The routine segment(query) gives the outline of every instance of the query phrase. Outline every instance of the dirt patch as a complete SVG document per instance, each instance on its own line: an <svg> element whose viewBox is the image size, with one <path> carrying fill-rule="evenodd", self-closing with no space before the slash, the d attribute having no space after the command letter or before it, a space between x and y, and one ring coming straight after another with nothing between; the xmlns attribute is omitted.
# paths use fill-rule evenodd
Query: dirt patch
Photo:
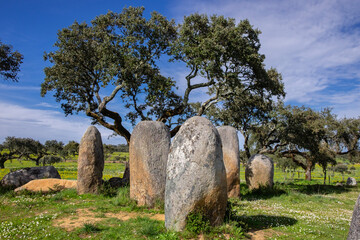
<svg viewBox="0 0 360 240"><path fill-rule="evenodd" d="M135 218L139 216L144 217L149 217L149 218L154 220L165 221L165 215L163 214L148 214L132 212L120 212L118 213L106 213L105 216L109 218L116 218L121 220L126 221L130 219Z"/></svg>
<svg viewBox="0 0 360 240"><path fill-rule="evenodd" d="M265 239L275 236L273 235L280 236L284 234L271 229L267 229L265 230L253 230L247 233L251 236L251 240L267 240Z"/></svg>
<svg viewBox="0 0 360 240"><path fill-rule="evenodd" d="M97 217L97 213L92 211L95 209L88 208L86 209L77 209L76 214L68 216L64 218L55 219L53 222L53 226L63 228L67 231L72 231L77 228L83 227L84 223L91 224L95 224L98 222L102 221L107 218L116 218L123 221L126 221L130 219L138 217L138 216L143 217L148 217L154 220L165 221L165 217L164 214L152 214L132 212L105 213L103 216Z"/></svg>

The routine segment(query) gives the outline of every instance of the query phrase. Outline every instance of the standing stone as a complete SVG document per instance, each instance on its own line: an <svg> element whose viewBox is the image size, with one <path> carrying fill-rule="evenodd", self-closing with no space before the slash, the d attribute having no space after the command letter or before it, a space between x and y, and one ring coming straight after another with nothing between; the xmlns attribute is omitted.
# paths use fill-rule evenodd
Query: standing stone
<svg viewBox="0 0 360 240"><path fill-rule="evenodd" d="M239 174L240 170L239 145L239 142L236 129L230 126L224 126L217 128L220 135L222 144L223 158L226 171L228 198L239 198L240 194L240 178Z"/></svg>
<svg viewBox="0 0 360 240"><path fill-rule="evenodd" d="M54 166L46 166L42 167L37 167L25 168L6 174L0 182L2 186L12 188L17 188L26 184L31 181L36 179L55 178L59 179L61 178L57 170Z"/></svg>
<svg viewBox="0 0 360 240"><path fill-rule="evenodd" d="M227 198L227 194L226 173L224 164L220 137L218 132L208 119L201 117L192 117L183 124L173 140L170 149L167 166L167 172L165 196L165 228L177 231L181 231L185 228L188 215L192 213L202 214L213 226L222 224L226 210Z"/></svg>
<svg viewBox="0 0 360 240"><path fill-rule="evenodd" d="M97 194L102 183L102 174L104 167L104 161L103 146L101 136L99 132L95 126L90 126L82 137L79 148L78 166L77 185L77 190L78 194L92 193Z"/></svg>
<svg viewBox="0 0 360 240"><path fill-rule="evenodd" d="M170 134L168 129L164 123L156 121L141 121L133 130L130 142L129 150L130 172L130 197L136 200L139 206L147 205L152 208L157 200L164 201L166 173L166 167L170 144Z"/></svg>
<svg viewBox="0 0 360 240"><path fill-rule="evenodd" d="M346 184L348 186L356 186L357 184L357 183L356 179L352 177L348 177Z"/></svg>
<svg viewBox="0 0 360 240"><path fill-rule="evenodd" d="M356 202L353 213L352 220L350 224L350 229L348 235L347 240L359 240L360 238L360 194Z"/></svg>
<svg viewBox="0 0 360 240"><path fill-rule="evenodd" d="M256 154L251 157L248 162L245 170L245 174L246 182L250 190L251 189L256 189L260 187L260 186L267 187L273 187L274 165L272 159L264 155L260 154Z"/></svg>

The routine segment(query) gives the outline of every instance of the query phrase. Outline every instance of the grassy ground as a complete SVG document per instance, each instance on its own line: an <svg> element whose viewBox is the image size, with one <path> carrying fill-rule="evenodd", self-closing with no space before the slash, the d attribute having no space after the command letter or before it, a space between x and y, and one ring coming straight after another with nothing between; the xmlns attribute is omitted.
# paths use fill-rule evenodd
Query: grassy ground
<svg viewBox="0 0 360 240"><path fill-rule="evenodd" d="M240 200L233 199L229 200L229 210L227 220L222 226L215 228L208 228L195 223L191 229L182 233L168 232L164 229L163 214L163 206L160 202L155 210L142 207L137 207L135 202L129 199L129 188L121 188L116 192L104 188L99 196L87 195L77 196L76 192L71 190L43 195L26 193L19 195L5 189L0 189L0 239L81 239L85 238L104 239L193 239L200 238L198 233L192 229L204 229L208 231L199 235L207 239L243 239L259 237L258 239L345 239L348 231L354 205L359 193L359 187L350 187L334 186L334 183L342 180L341 174L335 173L331 180L331 185L321 185L322 181L321 171L318 166L313 173L313 179L310 183L303 180L303 173L295 174L291 180L291 173L285 177L283 172L275 168L275 187L271 190L264 189L250 192L244 183L244 168L241 167L241 186L242 196ZM56 164L62 177L68 179L76 179L76 162L65 162ZM117 163L107 162L104 171L104 178L122 175L123 165ZM28 162L19 163L14 161L6 163L7 170L0 170L0 178L11 168L15 169L33 165ZM355 165L356 170L351 173L345 175L345 181L348 176L354 176L359 182L359 166Z"/></svg>

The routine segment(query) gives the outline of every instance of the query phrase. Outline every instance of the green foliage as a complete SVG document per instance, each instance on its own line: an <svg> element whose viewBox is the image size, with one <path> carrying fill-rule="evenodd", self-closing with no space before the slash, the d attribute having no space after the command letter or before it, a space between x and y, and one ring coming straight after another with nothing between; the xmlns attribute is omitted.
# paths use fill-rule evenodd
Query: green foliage
<svg viewBox="0 0 360 240"><path fill-rule="evenodd" d="M283 172L288 171L292 171L296 170L299 166L294 162L289 159L285 158L277 158L276 165L276 167L282 170Z"/></svg>
<svg viewBox="0 0 360 240"><path fill-rule="evenodd" d="M86 223L84 224L82 229L80 229L80 232L87 233L87 234L94 233L101 231L101 229L95 225L90 223Z"/></svg>
<svg viewBox="0 0 360 240"><path fill-rule="evenodd" d="M337 172L341 173L342 174L348 171L348 166L345 164L336 164L338 165L334 166L334 171Z"/></svg>
<svg viewBox="0 0 360 240"><path fill-rule="evenodd" d="M265 56L259 53L260 47L259 37L260 31L252 27L247 19L236 24L234 19L213 15L209 17L207 15L193 14L184 18L184 22L181 26L179 32L179 37L175 44L175 58L184 62L191 71L186 78L189 85L192 78L201 77L208 81L203 84L195 84L193 88L202 87L208 87L209 93L212 97L208 100L201 104L194 105L199 115L206 111L211 120L216 123L221 123L234 126L247 138L248 130L250 130L250 126L262 121L266 116L271 108L272 97L280 97L285 95L280 73L279 75L275 69L266 70L264 63ZM223 102L217 108L213 104L217 102ZM187 96L183 97L186 101Z"/></svg>
<svg viewBox="0 0 360 240"><path fill-rule="evenodd" d="M210 232L211 229L210 222L204 215L201 211L196 211L198 212L193 212L188 215L186 221L186 230L190 232L198 234L202 233L206 233Z"/></svg>
<svg viewBox="0 0 360 240"><path fill-rule="evenodd" d="M136 201L130 199L130 188L128 187L121 187L123 188L119 188L118 191L117 196L112 199L112 203L116 206L121 206L125 207L125 206L130 208L133 209L137 207Z"/></svg>
<svg viewBox="0 0 360 240"><path fill-rule="evenodd" d="M108 12L107 14L98 16L90 24L75 22L70 26L59 31L57 41L55 45L56 51L45 54L44 58L50 62L53 66L45 68L45 80L41 87L41 92L43 96L48 92L54 90L54 96L61 105L66 115L83 111L96 122L125 137L128 142L131 134L122 126L122 118L119 114L108 109L107 104L117 96L128 110L125 117L135 124L136 119L146 120L158 115L177 104L179 98L172 90L174 83L171 79L162 76L156 64L157 60L164 54L168 52L170 44L176 36L175 21L169 21L160 14L153 12L149 21L143 17L144 7L130 7L125 9L120 13ZM107 91L112 88L110 96L105 96L101 91ZM141 97L144 102L138 102Z"/></svg>
<svg viewBox="0 0 360 240"><path fill-rule="evenodd" d="M175 134L179 127L187 118L196 114L201 115L215 103L222 102L227 110L232 109L246 126L263 120L271 107L273 97L284 97L284 91L281 76L275 69L265 69L264 61L265 57L260 51L259 30L252 27L247 19L236 24L234 19L222 16L193 14L185 17L183 23L176 27L174 20L170 21L154 11L149 19L143 17L144 8L129 7L118 13L111 12L97 17L88 24L75 22L70 26L59 31L55 46L56 50L46 54L44 58L52 64L44 70L46 76L41 88L42 96L54 90L54 96L61 106L66 115L83 111L94 121L124 137L128 143L132 134L122 124L123 117L134 125L138 120L156 119L165 123L170 127L178 125L171 134ZM170 61L183 61L189 70L185 78L187 85L182 98L174 93L175 83L171 78L161 75L157 62L166 54L170 55ZM189 102L190 92L200 88L207 90L210 96L208 100L198 104ZM109 109L108 102L122 100L121 104L130 110L119 113ZM203 83L194 83L196 78L203 78ZM248 123L248 117L254 123Z"/></svg>
<svg viewBox="0 0 360 240"><path fill-rule="evenodd" d="M77 155L79 151L79 143L78 143L75 141L69 141L68 144L65 145L62 150L62 155L65 157L73 157Z"/></svg>
<svg viewBox="0 0 360 240"><path fill-rule="evenodd" d="M0 41L0 76L1 76L6 80L10 80L16 82L18 81L18 77L17 75L20 70L20 63L21 65L24 56L17 51L12 51L12 46L10 45L5 44Z"/></svg>
<svg viewBox="0 0 360 240"><path fill-rule="evenodd" d="M62 158L57 156L49 155L45 156L41 159L41 161L44 166L47 165L53 165L54 163L58 163L62 161Z"/></svg>

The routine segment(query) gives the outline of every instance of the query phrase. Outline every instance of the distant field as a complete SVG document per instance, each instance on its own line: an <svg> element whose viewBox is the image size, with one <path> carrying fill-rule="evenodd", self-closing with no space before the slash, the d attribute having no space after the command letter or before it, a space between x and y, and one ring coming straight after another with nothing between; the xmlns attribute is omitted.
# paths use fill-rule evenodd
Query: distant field
<svg viewBox="0 0 360 240"><path fill-rule="evenodd" d="M122 176L124 169L124 165L120 163L119 159L128 159L129 153L115 153L106 159L105 166L103 174L103 179L107 180L112 177L117 177ZM305 174L303 170L299 168L296 172L284 172L279 169L275 166L274 177L274 182L282 183L289 182L297 182L301 181L305 179ZM343 177L341 173L329 171L328 170L326 184L329 184L329 175L330 177L330 184L334 184L338 182L342 182L343 178L345 182L348 177L354 177L359 183L360 179L360 164L355 164L353 165L348 165L349 169L353 166L355 167L355 170L349 172L344 174ZM63 179L77 179L77 164L76 160L70 160L72 161L63 162L52 165L57 168L60 174ZM22 161L14 160L12 161L7 161L5 164L5 169L0 169L0 179L8 173L8 172L27 167L34 167L35 163L31 161ZM316 166L315 170L312 173L312 184L323 184L323 174L321 166ZM240 172L240 176L241 182L245 183L245 167L241 164Z"/></svg>
<svg viewBox="0 0 360 240"><path fill-rule="evenodd" d="M123 159L128 159L128 153L114 153L113 155L106 159L104 168L103 177L104 180L108 180L112 177L122 177L124 170L124 164L120 163L120 161L116 159L117 155ZM69 161L52 164L57 168L62 179L77 179L77 164L76 160L67 160ZM22 161L14 160L5 162L5 169L0 169L0 178L1 180L8 172L27 167L36 167L35 162L31 161Z"/></svg>

